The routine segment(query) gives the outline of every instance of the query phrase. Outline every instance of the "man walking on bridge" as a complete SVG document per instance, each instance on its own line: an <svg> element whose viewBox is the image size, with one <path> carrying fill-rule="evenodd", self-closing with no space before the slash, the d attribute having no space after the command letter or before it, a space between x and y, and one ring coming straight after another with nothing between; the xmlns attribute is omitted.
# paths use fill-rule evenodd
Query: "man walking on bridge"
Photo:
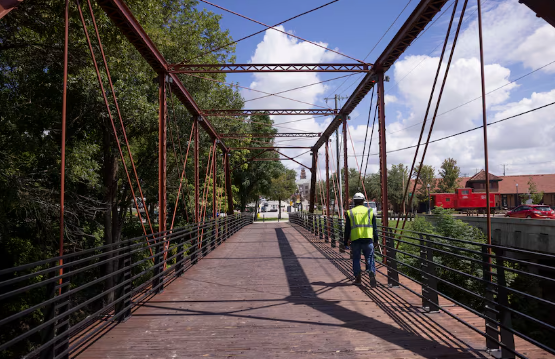
<svg viewBox="0 0 555 359"><path fill-rule="evenodd" d="M365 196L361 193L356 193L353 197L354 207L347 212L345 225L344 242L346 249L351 248L353 264L353 270L355 278L354 284L359 285L362 277L360 260L362 251L365 258L366 266L366 270L369 274L372 286L375 286L375 273L374 250L373 242L377 242L378 239L376 219L372 209L364 206Z"/></svg>

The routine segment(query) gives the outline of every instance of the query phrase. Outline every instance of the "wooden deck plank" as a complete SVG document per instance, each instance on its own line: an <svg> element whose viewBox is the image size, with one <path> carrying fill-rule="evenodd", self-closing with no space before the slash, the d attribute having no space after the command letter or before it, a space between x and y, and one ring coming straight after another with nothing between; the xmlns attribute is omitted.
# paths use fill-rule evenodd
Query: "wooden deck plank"
<svg viewBox="0 0 555 359"><path fill-rule="evenodd" d="M386 278L378 276L380 285L375 288L353 286L350 281L350 259L325 244L285 223L251 224L232 237L152 299L139 308L127 322L115 326L80 354L79 358L186 358L209 357L282 358L380 357L387 358L487 358L484 339L444 313L426 314L419 309L420 299L405 289L386 287ZM452 311L474 325L483 326L483 321L458 307ZM402 282L418 293L421 289L413 282L403 278ZM530 346L531 357L545 358Z"/></svg>

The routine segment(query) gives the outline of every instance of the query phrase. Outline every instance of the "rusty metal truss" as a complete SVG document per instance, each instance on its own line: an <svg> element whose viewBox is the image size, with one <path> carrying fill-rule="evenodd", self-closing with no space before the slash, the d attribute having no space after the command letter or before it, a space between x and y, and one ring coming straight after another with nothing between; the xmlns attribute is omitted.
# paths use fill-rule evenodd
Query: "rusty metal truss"
<svg viewBox="0 0 555 359"><path fill-rule="evenodd" d="M220 133L219 136L221 138L235 139L250 138L274 138L278 137L291 138L314 138L319 137L322 133L245 133L241 134L237 133L232 133L224 134Z"/></svg>
<svg viewBox="0 0 555 359"><path fill-rule="evenodd" d="M369 72L371 65L359 63L345 64L316 63L318 64L177 64L169 65L168 69L170 73L240 73L263 72L360 72Z"/></svg>
<svg viewBox="0 0 555 359"><path fill-rule="evenodd" d="M202 110L202 116L218 117L241 116L268 115L288 115L319 116L336 115L338 111L331 109L275 109L271 110L257 109L249 110Z"/></svg>
<svg viewBox="0 0 555 359"><path fill-rule="evenodd" d="M271 146L269 147L231 147L228 149L233 150L265 150L284 149L311 149L311 147L309 146Z"/></svg>

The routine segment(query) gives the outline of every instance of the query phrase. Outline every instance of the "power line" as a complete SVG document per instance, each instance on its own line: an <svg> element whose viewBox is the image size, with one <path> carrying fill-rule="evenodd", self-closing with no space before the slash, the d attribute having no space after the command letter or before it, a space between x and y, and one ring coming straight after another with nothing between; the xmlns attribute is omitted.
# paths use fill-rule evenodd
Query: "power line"
<svg viewBox="0 0 555 359"><path fill-rule="evenodd" d="M530 110L511 116L486 124L488 126L502 122L526 114L548 107L555 104L555 101L550 103ZM475 127L471 129L467 130L451 135L428 142L433 143L441 141L450 138L465 134L484 127L483 125L481 126ZM387 151L387 153L391 153L405 150L414 148L418 145L409 146L404 148L393 150ZM372 155L378 155L377 153Z"/></svg>
<svg viewBox="0 0 555 359"><path fill-rule="evenodd" d="M373 51L389 31L401 15L411 2L413 0L409 0L408 2L398 15L394 20L387 30L384 33L378 41L372 48L368 54L364 57L363 61L367 60L366 59ZM341 87L345 84L348 79L345 79L335 90L328 93L328 97L330 93L337 93ZM355 81L354 83L358 83L361 78L361 76L360 75ZM346 90L342 92L340 93L343 94ZM349 86L350 87L353 85Z"/></svg>
<svg viewBox="0 0 555 359"><path fill-rule="evenodd" d="M223 7L210 2L206 0L198 0L200 1L213 6L227 12L243 18L266 27L267 29L271 29L282 33L288 36L290 36L306 42L326 50L337 54L361 63L365 62L357 59L335 50L326 47L306 39L300 37L290 33L275 28L271 26L258 21L238 13L230 10Z"/></svg>
<svg viewBox="0 0 555 359"><path fill-rule="evenodd" d="M266 31L268 29L264 29L257 32L251 34L240 39L231 42L219 47L215 49L212 49L192 59L188 60L188 62L195 60L201 57L210 53L214 52L232 45L244 40L261 33ZM327 6L331 4L340 1L338 0L334 0L332 1L295 16L290 18L271 26L271 28L281 25L287 22L307 14ZM187 62L186 60L181 63Z"/></svg>
<svg viewBox="0 0 555 359"><path fill-rule="evenodd" d="M302 86L282 91L267 95L246 100L243 102L247 102L256 100L272 96L275 96L284 93L304 88L324 83L343 78L348 77L355 75L356 74L349 74L347 75L341 76L326 80L321 81L307 85Z"/></svg>
<svg viewBox="0 0 555 359"><path fill-rule="evenodd" d="M501 89L536 72L546 67L555 63L555 60L550 62L523 75L512 81L499 87L488 92L486 95L488 95ZM482 98L480 96L473 99L437 115L439 117L460 108ZM424 121L420 121L414 124L389 133L391 135L405 130L416 126L422 123ZM358 141L356 142L360 143L363 141Z"/></svg>
<svg viewBox="0 0 555 359"><path fill-rule="evenodd" d="M552 102L545 105L540 106L530 110L498 120L487 124L488 126L509 120L510 119L518 117L550 106L555 105L555 102ZM454 134L437 139L431 141L428 143L433 143L438 142L464 134L483 128L483 125ZM408 146L403 148L387 151L387 153L392 153L410 149L417 147L417 145ZM373 153L372 156L376 156L380 153ZM353 157L351 154L349 157Z"/></svg>
<svg viewBox="0 0 555 359"><path fill-rule="evenodd" d="M554 63L555 63L555 59L547 64L540 67L523 75L512 81L486 93L488 95L505 87L540 70ZM482 95L475 98L440 114L436 117L439 117L455 110L482 98ZM422 123L424 121L419 121L419 122L393 132L391 134L399 132L413 127Z"/></svg>
<svg viewBox="0 0 555 359"><path fill-rule="evenodd" d="M224 81L219 80L208 77L197 75L190 73L186 73L186 75L194 77L219 83L232 87L238 87L243 89L265 94L269 96L274 96L293 101L305 104L316 107L325 108L330 108L306 102L275 94L273 94L263 91L243 86L236 84L228 83Z"/></svg>
<svg viewBox="0 0 555 359"><path fill-rule="evenodd" d="M396 82L394 86L385 90L384 93L387 93L396 87L417 68L427 59L425 58L424 58L400 80ZM425 29L413 42L413 44L429 29L453 6L454 2L452 2L436 19L432 24ZM463 19L463 22L468 21L473 15L477 13L476 9L472 14L468 15L464 21ZM435 50L442 44L440 43L426 56L431 56L431 54L435 52ZM488 0L485 0L484 3L485 4Z"/></svg>

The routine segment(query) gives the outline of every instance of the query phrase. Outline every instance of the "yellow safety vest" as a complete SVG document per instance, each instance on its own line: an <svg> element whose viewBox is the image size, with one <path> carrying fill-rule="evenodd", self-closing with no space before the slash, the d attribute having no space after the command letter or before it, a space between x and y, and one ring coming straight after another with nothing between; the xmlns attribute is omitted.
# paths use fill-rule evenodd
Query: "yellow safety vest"
<svg viewBox="0 0 555 359"><path fill-rule="evenodd" d="M373 212L371 208L368 208L362 205L359 205L348 211L347 214L350 220L351 229L350 236L350 240L354 241L360 238L373 238L373 228L372 224Z"/></svg>

